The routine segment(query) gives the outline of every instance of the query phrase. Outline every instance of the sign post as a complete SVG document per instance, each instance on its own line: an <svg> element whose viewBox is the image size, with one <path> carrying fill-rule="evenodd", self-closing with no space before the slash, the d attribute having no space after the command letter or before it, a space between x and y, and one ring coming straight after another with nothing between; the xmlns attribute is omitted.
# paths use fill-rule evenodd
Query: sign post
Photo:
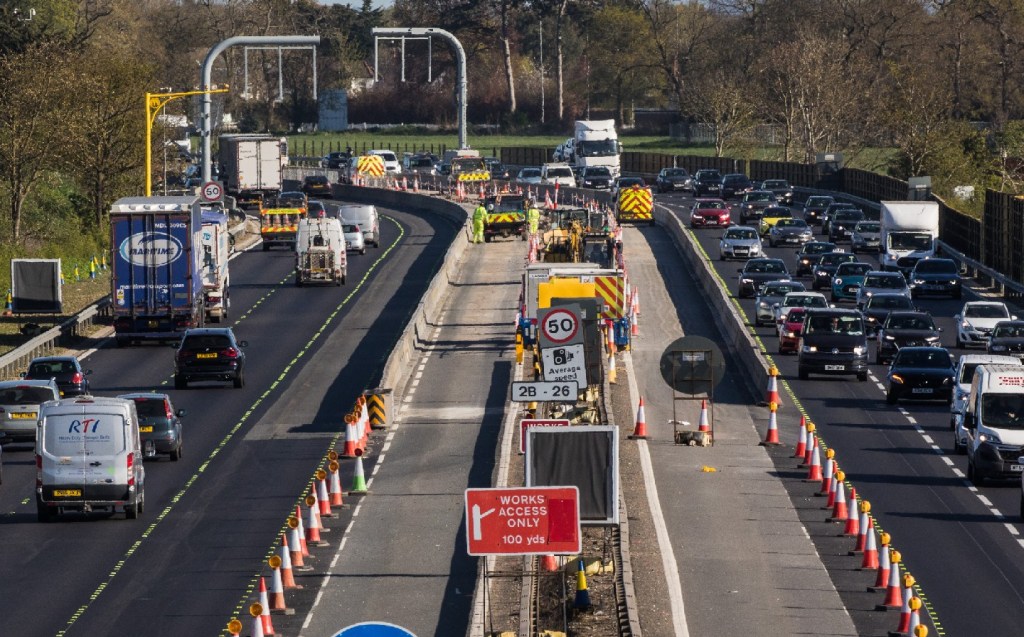
<svg viewBox="0 0 1024 637"><path fill-rule="evenodd" d="M578 487L537 487L469 489L465 491L466 508L467 552L472 556L505 555L543 555L578 554L581 550L581 541Z"/></svg>

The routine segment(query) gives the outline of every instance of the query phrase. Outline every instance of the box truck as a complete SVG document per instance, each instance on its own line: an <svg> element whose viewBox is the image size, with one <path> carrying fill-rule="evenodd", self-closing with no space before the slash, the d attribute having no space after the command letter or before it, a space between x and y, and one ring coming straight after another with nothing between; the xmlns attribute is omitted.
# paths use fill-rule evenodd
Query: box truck
<svg viewBox="0 0 1024 637"><path fill-rule="evenodd" d="M880 244L881 253L880 258L882 269L888 271L899 271L907 275L918 261L935 255L939 228L939 208L937 202L923 201L882 201L881 205Z"/></svg>

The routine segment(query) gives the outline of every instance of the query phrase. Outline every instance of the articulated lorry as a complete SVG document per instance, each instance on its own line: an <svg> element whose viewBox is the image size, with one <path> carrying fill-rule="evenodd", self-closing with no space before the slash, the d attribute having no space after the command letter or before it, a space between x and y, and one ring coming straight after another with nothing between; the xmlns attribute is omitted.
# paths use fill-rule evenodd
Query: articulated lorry
<svg viewBox="0 0 1024 637"><path fill-rule="evenodd" d="M882 270L903 272L904 276L912 270L917 261L935 255L937 238L939 233L939 207L937 202L923 201L882 201L881 205L880 242L881 250L880 259Z"/></svg>
<svg viewBox="0 0 1024 637"><path fill-rule="evenodd" d="M617 136L614 120L579 120L575 122L574 135L556 148L552 158L556 161L565 161L579 169L596 166L605 166L611 171L613 180L621 174L620 156L622 148Z"/></svg>
<svg viewBox="0 0 1024 637"><path fill-rule="evenodd" d="M275 196L282 190L283 178L283 168L287 163L287 143L286 139L263 134L240 134L219 136L218 160L221 170L221 178L224 182L228 193L236 198L239 206L243 208L258 207L264 198Z"/></svg>
<svg viewBox="0 0 1024 637"><path fill-rule="evenodd" d="M347 247L340 220L336 218L320 217L302 219L298 225L295 247L296 251L295 285L300 287L310 283L332 283L339 286L346 282L347 274Z"/></svg>
<svg viewBox="0 0 1024 637"><path fill-rule="evenodd" d="M186 329L205 325L205 300L202 271L201 209L199 199L193 196L130 197L117 200L112 206L110 214L112 263L111 294L116 344L120 347L140 340L177 340Z"/></svg>
<svg viewBox="0 0 1024 637"><path fill-rule="evenodd" d="M228 318L229 300L229 259L231 247L231 239L228 229L228 216L220 211L203 209L201 214L202 224L201 239L202 251L202 274L205 315L208 322L218 323Z"/></svg>

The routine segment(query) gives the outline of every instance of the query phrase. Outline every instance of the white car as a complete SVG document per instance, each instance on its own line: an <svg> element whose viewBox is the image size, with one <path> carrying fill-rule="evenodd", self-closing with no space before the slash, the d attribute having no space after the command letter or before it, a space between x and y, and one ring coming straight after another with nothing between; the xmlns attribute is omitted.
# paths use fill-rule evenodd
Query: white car
<svg viewBox="0 0 1024 637"><path fill-rule="evenodd" d="M998 322L1006 320L1016 320L1017 316L1011 315L1005 303L994 301L971 301L965 303L960 313L954 316L957 328L956 346L964 348L974 346L987 347L993 329Z"/></svg>
<svg viewBox="0 0 1024 637"><path fill-rule="evenodd" d="M515 180L518 184L537 185L541 183L541 169L537 167L527 167L520 170Z"/></svg>
<svg viewBox="0 0 1024 637"><path fill-rule="evenodd" d="M377 155L381 157L384 163L385 171L388 173L401 173L401 165L397 156L393 151L384 149L373 149L366 151L366 154L373 155Z"/></svg>
<svg viewBox="0 0 1024 637"><path fill-rule="evenodd" d="M342 223L342 228L343 234L346 244L346 250L352 252L357 252L362 255L366 253L366 248L364 236L360 228L357 224Z"/></svg>
<svg viewBox="0 0 1024 637"><path fill-rule="evenodd" d="M787 294L783 297L782 301L774 306L774 323L777 333L780 329L785 317L788 316L790 310L797 308L827 308L832 307L823 293L810 291L795 291Z"/></svg>
<svg viewBox="0 0 1024 637"><path fill-rule="evenodd" d="M904 276L897 272L886 272L878 270L872 270L867 273L858 291L856 302L857 309L862 309L871 297L877 294L897 294L911 298L910 289Z"/></svg>
<svg viewBox="0 0 1024 637"><path fill-rule="evenodd" d="M741 259L745 260L754 257L760 257L764 254L762 242L755 228L747 226L731 226L725 232L720 240L719 259L723 261L727 259Z"/></svg>
<svg viewBox="0 0 1024 637"><path fill-rule="evenodd" d="M956 453L965 454L968 435L963 425L963 417L968 401L975 369L980 365L1024 365L1018 357L986 354L965 354L960 357L957 365L956 374L954 379L953 400L950 406L950 426L954 433L954 449Z"/></svg>

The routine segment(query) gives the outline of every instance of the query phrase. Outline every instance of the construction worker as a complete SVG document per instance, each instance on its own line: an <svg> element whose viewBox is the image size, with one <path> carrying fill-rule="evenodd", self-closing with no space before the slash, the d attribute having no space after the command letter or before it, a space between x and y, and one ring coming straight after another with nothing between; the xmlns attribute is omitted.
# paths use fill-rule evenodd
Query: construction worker
<svg viewBox="0 0 1024 637"><path fill-rule="evenodd" d="M530 235L532 236L537 234L539 227L539 223L540 215L539 211L535 206L533 200L528 200L525 202L527 210L527 218Z"/></svg>
<svg viewBox="0 0 1024 637"><path fill-rule="evenodd" d="M484 223L487 212L482 200L475 209L472 217L473 233L473 243L480 243L484 242Z"/></svg>

